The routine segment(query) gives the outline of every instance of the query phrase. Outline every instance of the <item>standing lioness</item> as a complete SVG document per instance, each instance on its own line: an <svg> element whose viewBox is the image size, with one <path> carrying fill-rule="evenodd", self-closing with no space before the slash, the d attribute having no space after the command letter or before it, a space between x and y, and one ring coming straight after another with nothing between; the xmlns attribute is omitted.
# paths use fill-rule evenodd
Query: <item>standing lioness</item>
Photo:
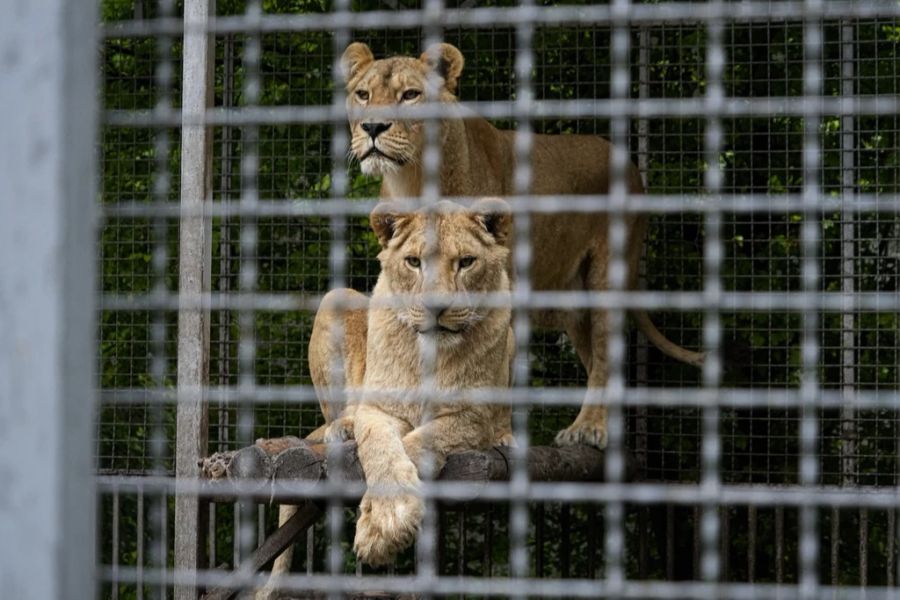
<svg viewBox="0 0 900 600"><path fill-rule="evenodd" d="M415 121L367 118L367 108L423 103L427 78L436 74L441 82L439 101L456 104L455 89L465 61L459 50L448 43L431 49L418 58L398 57L376 60L367 45L355 42L346 49L341 62L348 92L347 104L351 114L352 152L366 174L383 176L381 199L416 197L422 193L423 173L424 123ZM538 290L606 290L609 259L607 215L599 213L534 214L531 227L532 261L530 275L533 287ZM441 125L440 191L443 196L502 196L512 194L515 165L514 132L499 130L475 114L465 119L445 119ZM610 143L600 137L577 135L535 135L530 159L533 172L531 194L541 195L605 194L609 190ZM588 387L599 391L607 385L607 315L605 310L545 311L535 317L537 326L566 331L588 373ZM601 447L606 445L606 409L594 401L586 402L573 424L556 435L559 444L585 443ZM629 285L634 285L648 216L629 214L625 219L628 231L626 255ZM635 312L639 327L657 347L674 358L699 366L704 355L681 348L663 337L644 312ZM627 183L631 195L644 191L637 168L629 164Z"/></svg>

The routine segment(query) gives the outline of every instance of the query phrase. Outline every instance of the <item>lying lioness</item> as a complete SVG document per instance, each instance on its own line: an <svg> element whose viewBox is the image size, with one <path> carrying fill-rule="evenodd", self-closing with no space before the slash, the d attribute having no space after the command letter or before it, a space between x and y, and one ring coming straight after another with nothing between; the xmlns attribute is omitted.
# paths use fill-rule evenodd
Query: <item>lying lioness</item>
<svg viewBox="0 0 900 600"><path fill-rule="evenodd" d="M348 94L347 104L351 114L352 152L365 174L382 175L381 198L417 197L422 193L424 132L423 122L369 117L375 107L412 106L423 102L428 76L436 76L441 85L437 96L442 103L456 104L455 90L464 64L462 53L450 44L441 44L418 57L396 57L376 61L367 45L353 42L346 50L341 60ZM609 257L607 216L599 208L597 213L533 214L531 226L532 261L529 275L536 290L607 290ZM465 119L449 118L441 122L440 192L444 196L502 196L512 194L515 167L514 132L499 130L473 113ZM588 398L573 424L559 433L555 441L561 444L589 444L604 448L607 439L606 410L598 400L608 380L606 310L543 311L535 316L536 326L566 331L588 373ZM606 194L609 189L610 144L600 137L579 135L535 135L530 160L532 171L531 194L540 195ZM624 219L627 226L626 256L628 286L634 285L648 219L646 215L628 214ZM671 343L657 330L644 312L634 312L638 325L652 343L673 358L699 366L704 356ZM629 193L638 195L644 191L637 168L630 164L626 176Z"/></svg>
<svg viewBox="0 0 900 600"><path fill-rule="evenodd" d="M508 301L510 286L507 240L511 220L507 205L499 200L483 200L466 209L444 200L426 211L400 215L392 205L381 205L372 215L372 224L382 249L378 257L382 266L368 313L366 356L361 397L350 391L352 427L369 490L362 499L354 546L359 559L373 565L385 564L412 542L424 512L419 475L427 457L439 471L449 454L472 449L486 449L510 439L510 408L466 400L471 390L508 386L510 377L510 361L514 348ZM342 438L347 418L332 424L325 438ZM447 398L428 399L426 391L452 392Z"/></svg>
<svg viewBox="0 0 900 600"><path fill-rule="evenodd" d="M310 371L326 424L308 436L309 441L338 441L355 437L367 484L376 488L362 499L354 546L360 560L373 565L387 564L413 540L425 508L419 492L419 470L426 455L437 473L450 453L512 443L509 406L466 402L466 391L509 386L514 348L509 304L502 300L510 291L508 238L512 221L506 202L489 199L476 202L469 210L445 200L424 211L403 214L395 204L382 204L371 214L371 225L379 240L381 272L370 300L355 290L334 290L326 295L316 315L309 347ZM274 598L278 575L288 572L293 553L290 548L277 559L268 585L257 593L257 600ZM426 382L433 391L458 392L450 401L431 402L423 391ZM435 352L431 370L423 369L421 351L430 345ZM282 525L294 513L295 507L282 505L278 519ZM276 439L256 442L278 450L291 443ZM442 294L429 305L421 295Z"/></svg>

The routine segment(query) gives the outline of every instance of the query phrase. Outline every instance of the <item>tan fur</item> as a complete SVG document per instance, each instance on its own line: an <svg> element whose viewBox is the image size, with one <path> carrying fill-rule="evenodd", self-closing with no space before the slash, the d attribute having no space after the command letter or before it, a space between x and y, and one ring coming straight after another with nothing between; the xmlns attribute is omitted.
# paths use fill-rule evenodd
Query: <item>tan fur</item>
<svg viewBox="0 0 900 600"><path fill-rule="evenodd" d="M361 390L348 389L352 402L340 420L330 424L326 439L343 438L347 433L346 421L351 420L369 490L362 499L354 546L360 560L373 565L385 564L413 541L425 508L420 493L420 476L427 456L436 472L451 453L472 449L484 449L510 440L510 407L466 402L465 391L474 389L508 386L513 345L509 306L483 305L477 293L509 294L509 251L504 245L511 219L499 200L477 203L470 211L445 201L433 206L434 214L419 212L402 215L391 210L377 211L372 220L383 249L379 256L382 270L374 290L368 316L366 356ZM459 395L447 400L421 399L420 394L427 389L446 391L459 390ZM450 294L447 304L437 306L427 303L427 294ZM430 375L425 362L429 347L434 353ZM462 258L475 258L470 267L459 263ZM409 256L419 260L418 268L409 265Z"/></svg>
<svg viewBox="0 0 900 600"><path fill-rule="evenodd" d="M323 425L307 436L306 440L311 443L321 443L330 426L334 436L344 439L351 438L353 422L345 412L346 402L344 391L349 388L358 388L362 386L366 363L367 315L368 297L351 289L338 289L326 294L317 311L309 344L308 358L311 376L325 421ZM256 592L254 600L273 600L278 597L278 576L289 572L293 556L293 544L274 561L270 577L265 586ZM274 455L291 445L291 438L278 438L270 440L257 440L256 444L264 449L269 455ZM296 513L296 505L280 505L279 510L279 528Z"/></svg>
<svg viewBox="0 0 900 600"><path fill-rule="evenodd" d="M344 418L346 404L345 389L362 387L366 364L367 320L368 297L352 289L337 289L326 294L317 312L309 344L309 363L311 376L326 424L307 437L312 441L332 441L335 437L346 439L352 437L352 421ZM325 440L328 431L333 433Z"/></svg>
<svg viewBox="0 0 900 600"><path fill-rule="evenodd" d="M407 490L400 494L369 493L363 498L354 546L361 560L374 565L386 564L414 539L425 506L418 493L419 469L427 455L436 472L452 452L513 444L509 407L466 403L464 398L452 403L413 404L397 403L393 393L383 400L358 403L353 394L381 389L415 391L422 384L418 353L422 342L436 344L435 388L446 390L509 386L515 347L508 308L478 308L463 296L438 319L437 324L462 331L458 334L417 332L431 325L426 307L414 302L399 311L388 308L369 311L369 298L353 289L338 289L326 294L317 312L309 345L309 370L326 423L305 438L310 442L337 442L358 436L359 454L369 484ZM450 203L439 203L434 216L379 210L371 218L384 250L379 256L383 270L372 296L376 301L401 293L509 292L509 251L505 246L511 224L507 205L500 200L486 200L466 211ZM267 585L255 593L256 600L272 600L278 597L278 577L290 570L294 550L290 546L276 559ZM257 444L272 455L300 441L293 438L258 440ZM425 271L417 274L405 265L406 255L429 256ZM279 527L296 512L296 506L282 505L279 510ZM462 272L456 261L463 256L475 256L476 264ZM426 244L430 226L437 244Z"/></svg>
<svg viewBox="0 0 900 600"><path fill-rule="evenodd" d="M403 120L378 120L386 128L375 139L364 129L375 121L365 116L367 108L424 103L425 95L405 100L406 90L425 90L429 77L443 82L435 97L445 103L457 103L454 91L464 63L460 51L447 43L436 46L417 58L400 56L376 61L366 45L354 42L344 54L353 153L365 173L382 176L381 199L419 196L422 191L423 122ZM600 213L534 214L531 225L532 263L530 273L532 285L537 290L606 290L609 259L607 215ZM443 196L511 195L514 191L513 178L515 167L514 132L498 130L474 113L466 119L447 119L441 122L441 146L440 191ZM606 354L608 326L606 310L582 311L544 311L534 317L537 326L566 331L588 373L588 393L584 406L573 424L558 434L558 444L586 443L602 447L606 445L606 410L600 401L609 374ZM606 194L609 189L609 166L611 145L600 137L580 135L535 135L531 152L532 182L530 193L537 195ZM630 215L624 218L627 228L626 254L628 286L634 286L648 220L646 215ZM702 364L703 355L680 347L665 338L642 313L637 326L666 354L690 364ZM638 195L644 191L637 167L631 164L626 176L629 193ZM384 154L369 154L373 146Z"/></svg>

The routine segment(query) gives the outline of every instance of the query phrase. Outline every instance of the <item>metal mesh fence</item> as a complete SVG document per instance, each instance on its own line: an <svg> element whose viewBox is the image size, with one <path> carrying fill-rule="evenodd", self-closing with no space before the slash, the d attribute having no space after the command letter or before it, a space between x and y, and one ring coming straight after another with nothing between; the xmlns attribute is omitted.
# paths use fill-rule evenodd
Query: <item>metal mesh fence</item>
<svg viewBox="0 0 900 600"><path fill-rule="evenodd" d="M103 0L101 4L101 229L97 240L100 404L97 433L100 593L104 598L189 597L229 581L250 590L266 581L237 568L275 526L275 503L200 501L193 514L175 499L196 496L203 482L176 468L184 431L195 431L199 455L241 448L260 438L307 435L323 423L308 367L308 342L319 299L336 286L370 292L378 274L378 245L367 218L380 188L349 156L344 84L335 66L348 42L365 41L377 57L418 54L436 40L451 43L466 57L458 97L500 129L515 129L519 172L527 173L534 134L597 134L614 142L609 192L598 196L529 196L527 178L510 193L517 233L514 325L518 348L513 390L515 457L545 445L575 417L585 395L586 373L567 334L537 327L526 308L575 307L608 310L609 378L604 399L610 410L604 482L534 482L517 466L509 482L481 485L476 502L445 502L471 493L464 483L424 484L429 507L417 549L406 550L389 569L362 568L351 550L359 488L333 481L293 487L331 509L298 543L283 597L336 597L372 591L442 597L893 597L897 580L898 397L900 342L898 177L900 10L895 2L690 2L532 3L221 1L207 21L190 15L206 3ZM637 210L651 215L637 291L613 279L602 293L533 289L526 233L538 214L551 211L608 212L612 232ZM629 325L626 310L643 308L674 343L708 352L702 369L673 361ZM647 194L629 195L624 185L627 159L639 166ZM428 103L410 114L437 128L447 108ZM190 383L183 379L185 342L201 348ZM176 541L190 529L200 550L190 565ZM201 198L185 196L185 178L207 179ZM208 261L185 251L185 235L193 230ZM208 38L209 90L195 52ZM197 296L183 287L192 263L198 267ZM190 93L210 94L210 107L187 106ZM184 159L197 132L209 131L206 142ZM624 261L624 241L610 250L613 265ZM427 205L440 194L427 185L419 200ZM197 313L197 330L182 325L185 313Z"/></svg>

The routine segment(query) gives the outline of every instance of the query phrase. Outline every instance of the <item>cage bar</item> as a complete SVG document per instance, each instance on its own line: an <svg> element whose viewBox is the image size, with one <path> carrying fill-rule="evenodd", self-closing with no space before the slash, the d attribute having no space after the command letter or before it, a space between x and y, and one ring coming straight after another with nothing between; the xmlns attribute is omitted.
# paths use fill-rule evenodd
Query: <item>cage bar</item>
<svg viewBox="0 0 900 600"><path fill-rule="evenodd" d="M95 376L95 266L92 245L96 215L96 130L95 7L74 7L69 3L54 0L19 6L0 22L3 85L0 89L0 166L0 327L4 342L0 355L0 472L4 473L0 509L0 574L5 594L13 597L94 598L99 586L91 575L102 547L95 538L97 497L93 478L92 429L97 396Z"/></svg>
<svg viewBox="0 0 900 600"><path fill-rule="evenodd" d="M212 130L201 123L182 127L181 204L187 210L181 220L179 251L179 298L196 305L179 309L178 334L178 386L176 476L181 479L196 478L198 460L207 453L208 411L204 391L209 382L210 311L202 305L201 295L211 290L211 219L203 215L203 207L212 201ZM213 102L212 80L214 64L211 36L205 32L206 24L215 11L215 4L208 0L193 0L185 3L184 16L186 24L197 27L194 32L185 34L182 94L183 110L202 115ZM201 564L200 517L200 500L194 495L178 494L175 505L175 569L180 572L195 572ZM179 600L196 597L195 587L189 580L175 588L175 597ZM167 550L160 555L165 565Z"/></svg>

